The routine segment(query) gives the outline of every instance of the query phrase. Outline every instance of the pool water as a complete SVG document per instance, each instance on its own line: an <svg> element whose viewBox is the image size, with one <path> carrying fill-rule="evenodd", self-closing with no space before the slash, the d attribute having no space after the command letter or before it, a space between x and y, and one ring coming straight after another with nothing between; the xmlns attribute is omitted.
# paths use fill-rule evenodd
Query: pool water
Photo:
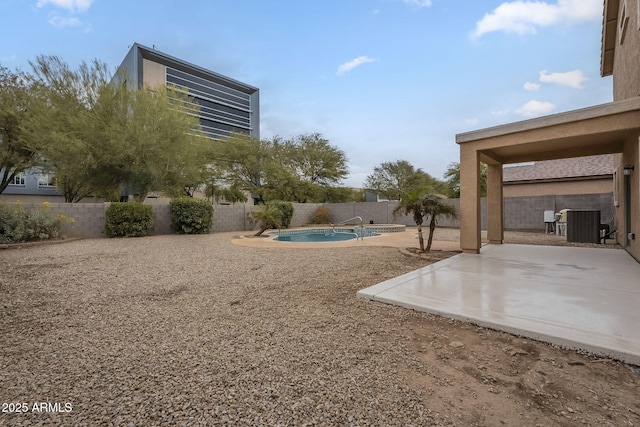
<svg viewBox="0 0 640 427"><path fill-rule="evenodd" d="M279 241L296 242L333 242L351 240L357 237L355 233L347 233L339 232L341 233L327 232L305 232L307 233L291 234L278 236L275 240Z"/></svg>

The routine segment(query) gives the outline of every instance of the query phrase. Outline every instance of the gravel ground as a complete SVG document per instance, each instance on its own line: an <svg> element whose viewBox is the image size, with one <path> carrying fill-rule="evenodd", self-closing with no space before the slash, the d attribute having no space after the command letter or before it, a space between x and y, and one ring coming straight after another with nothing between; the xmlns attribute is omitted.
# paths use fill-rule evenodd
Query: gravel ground
<svg viewBox="0 0 640 427"><path fill-rule="evenodd" d="M640 413L638 368L610 360L597 359L507 334L400 308L358 299L354 295L360 289L426 265L428 261L403 255L395 248L261 249L232 245L233 232L201 236L161 236L133 239L89 240L0 251L0 404L0 425L241 425L252 426L351 425L355 426L492 425L640 425ZM457 239L456 230L437 230L437 240ZM534 243L535 235L520 234L522 242Z"/></svg>

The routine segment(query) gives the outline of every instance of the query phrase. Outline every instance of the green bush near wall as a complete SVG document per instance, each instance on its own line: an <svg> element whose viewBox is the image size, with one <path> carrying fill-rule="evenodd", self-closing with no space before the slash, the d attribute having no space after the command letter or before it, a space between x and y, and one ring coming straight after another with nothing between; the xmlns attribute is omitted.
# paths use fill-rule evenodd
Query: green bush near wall
<svg viewBox="0 0 640 427"><path fill-rule="evenodd" d="M179 234L208 234L211 229L213 217L213 207L208 200L197 199L185 197L171 200L170 205L171 226L174 231Z"/></svg>
<svg viewBox="0 0 640 427"><path fill-rule="evenodd" d="M48 202L44 202L41 207L36 207L30 210L25 209L20 203L13 204L5 203L0 203L0 244L15 243L52 239L57 238L64 224L68 219L66 216L52 212L48 209Z"/></svg>
<svg viewBox="0 0 640 427"><path fill-rule="evenodd" d="M105 234L109 237L138 237L147 236L153 229L153 211L152 206L134 202L115 202L110 204L105 213Z"/></svg>
<svg viewBox="0 0 640 427"><path fill-rule="evenodd" d="M292 202L282 201L272 201L265 203L268 205L274 206L282 212L281 228L289 228L294 212L294 207Z"/></svg>

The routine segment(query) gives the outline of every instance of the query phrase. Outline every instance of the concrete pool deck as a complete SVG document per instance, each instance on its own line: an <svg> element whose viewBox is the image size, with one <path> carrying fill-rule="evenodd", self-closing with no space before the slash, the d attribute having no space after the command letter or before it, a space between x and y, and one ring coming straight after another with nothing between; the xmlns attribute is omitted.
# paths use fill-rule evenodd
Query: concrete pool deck
<svg viewBox="0 0 640 427"><path fill-rule="evenodd" d="M401 249L412 247L419 248L417 230L415 228L400 232L385 233L378 236L368 237L361 240L354 239L350 240L335 242L287 242L274 240L275 235L269 235L266 237L254 237L250 234L244 235L232 240L232 243L243 246L266 248L312 248L316 249L323 248L354 247L368 247L372 246L385 247L393 247ZM460 250L460 245L458 241L434 241L432 244L432 251L456 251ZM423 230L425 241L425 245L428 235L428 230Z"/></svg>

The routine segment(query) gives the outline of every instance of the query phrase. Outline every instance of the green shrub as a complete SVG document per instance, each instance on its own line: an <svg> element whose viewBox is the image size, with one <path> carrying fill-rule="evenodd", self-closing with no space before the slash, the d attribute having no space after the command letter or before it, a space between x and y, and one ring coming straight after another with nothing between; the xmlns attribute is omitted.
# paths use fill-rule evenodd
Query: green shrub
<svg viewBox="0 0 640 427"><path fill-rule="evenodd" d="M63 215L57 215L53 214L47 210L48 204L46 201L41 208L37 208L27 211L20 203L14 204L0 204L0 244L16 243L34 240L44 240L57 238L67 218Z"/></svg>
<svg viewBox="0 0 640 427"><path fill-rule="evenodd" d="M174 199L170 202L171 227L177 234L208 234L211 228L213 216L213 207L208 200L197 199L186 197Z"/></svg>
<svg viewBox="0 0 640 427"><path fill-rule="evenodd" d="M26 225L26 212L20 205L6 204L2 203L0 206L0 244L23 242L27 240L28 235Z"/></svg>
<svg viewBox="0 0 640 427"><path fill-rule="evenodd" d="M138 237L147 236L153 229L153 210L151 206L136 202L113 202L107 209L105 215L106 219L105 232L108 237Z"/></svg>
<svg viewBox="0 0 640 427"><path fill-rule="evenodd" d="M329 224L331 223L330 218L330 209L324 206L319 206L315 211L311 221L312 224Z"/></svg>
<svg viewBox="0 0 640 427"><path fill-rule="evenodd" d="M278 209L282 213L281 222L280 224L281 228L289 228L294 212L293 203L284 201L271 201L266 204L272 206Z"/></svg>
<svg viewBox="0 0 640 427"><path fill-rule="evenodd" d="M26 226L29 240L44 240L57 238L64 224L66 217L63 215L53 215L44 208L36 208L38 209L33 209L26 215Z"/></svg>

